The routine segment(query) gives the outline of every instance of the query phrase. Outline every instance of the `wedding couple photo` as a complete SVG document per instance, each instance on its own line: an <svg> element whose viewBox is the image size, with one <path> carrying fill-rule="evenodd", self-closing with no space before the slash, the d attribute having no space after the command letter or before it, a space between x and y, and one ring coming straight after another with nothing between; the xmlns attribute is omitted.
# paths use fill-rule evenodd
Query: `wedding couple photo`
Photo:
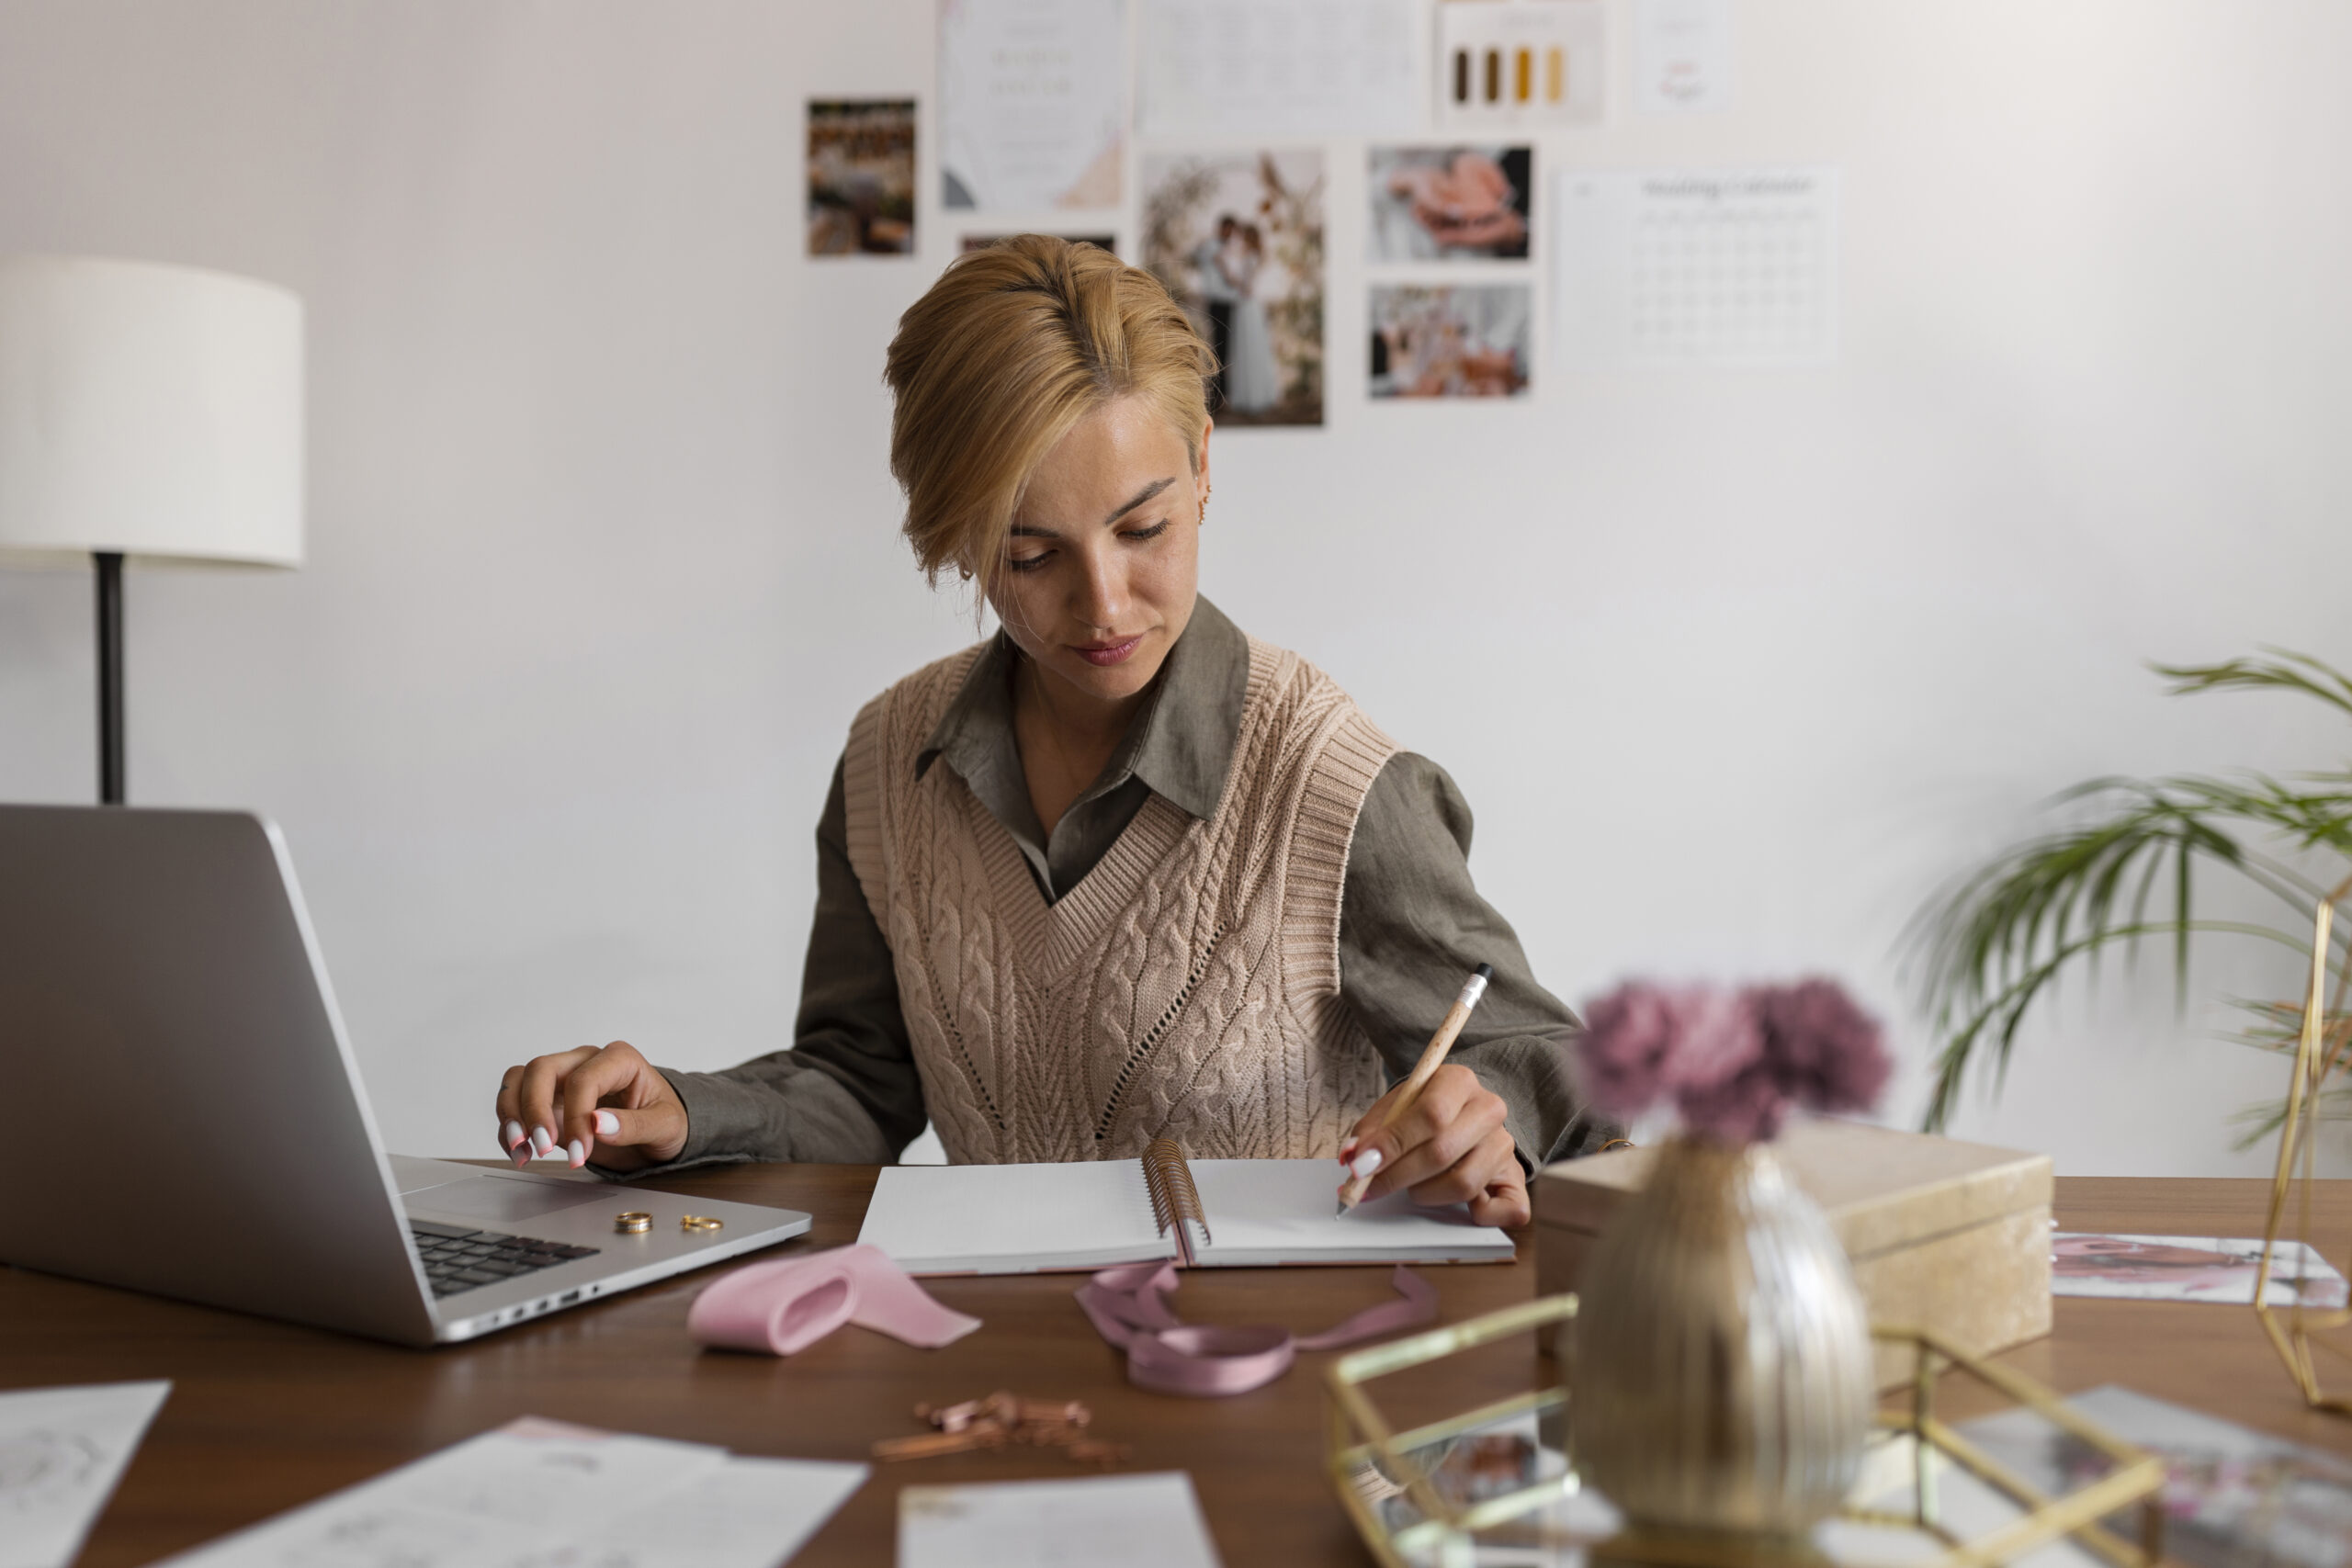
<svg viewBox="0 0 2352 1568"><path fill-rule="evenodd" d="M1212 413L1223 424L1321 424L1323 396L1323 161L1319 152L1155 157L1144 164L1144 263L1185 307L1216 355L1219 367L1211 389Z"/></svg>

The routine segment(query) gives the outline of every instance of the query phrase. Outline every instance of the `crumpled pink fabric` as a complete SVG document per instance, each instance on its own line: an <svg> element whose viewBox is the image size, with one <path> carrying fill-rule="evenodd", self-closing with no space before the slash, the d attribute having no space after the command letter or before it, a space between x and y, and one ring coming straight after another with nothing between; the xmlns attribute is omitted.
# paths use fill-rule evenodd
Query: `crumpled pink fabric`
<svg viewBox="0 0 2352 1568"><path fill-rule="evenodd" d="M856 1244L823 1252L747 1266L715 1280L695 1299L688 1319L689 1334L701 1345L786 1356L795 1354L849 1321L923 1348L940 1348L982 1326L979 1319L950 1310L933 1298L878 1247Z"/></svg>
<svg viewBox="0 0 2352 1568"><path fill-rule="evenodd" d="M1235 1395L1275 1381L1292 1366L1296 1351L1332 1348L1434 1320L1438 1313L1435 1289L1408 1269L1398 1265L1390 1280L1400 1299L1371 1306L1323 1332L1301 1337L1272 1325L1226 1326L1184 1325L1165 1299L1179 1284L1173 1262L1132 1264L1100 1271L1076 1292L1079 1303L1105 1340L1126 1352L1129 1380L1136 1385L1157 1392L1202 1397Z"/></svg>

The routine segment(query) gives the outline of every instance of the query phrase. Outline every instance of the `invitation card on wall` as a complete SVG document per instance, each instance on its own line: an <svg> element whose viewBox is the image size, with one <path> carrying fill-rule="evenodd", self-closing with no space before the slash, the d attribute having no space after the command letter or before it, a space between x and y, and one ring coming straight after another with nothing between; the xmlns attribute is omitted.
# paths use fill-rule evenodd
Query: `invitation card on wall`
<svg viewBox="0 0 2352 1568"><path fill-rule="evenodd" d="M1728 108L1732 91L1731 0L1638 0L1634 15L1636 107L1648 112L1703 112Z"/></svg>
<svg viewBox="0 0 2352 1568"><path fill-rule="evenodd" d="M947 209L1030 212L1055 208L1114 209L1123 198L1127 68L1124 0L941 0L939 14L939 93L943 203Z"/></svg>

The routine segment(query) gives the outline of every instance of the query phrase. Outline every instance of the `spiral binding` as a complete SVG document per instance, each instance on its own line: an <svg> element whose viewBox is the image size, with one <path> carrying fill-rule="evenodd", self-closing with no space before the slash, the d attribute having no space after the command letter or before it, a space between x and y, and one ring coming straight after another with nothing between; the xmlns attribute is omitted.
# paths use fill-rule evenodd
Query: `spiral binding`
<svg viewBox="0 0 2352 1568"><path fill-rule="evenodd" d="M1151 1140L1141 1159L1159 1234L1167 1235L1173 1227L1183 1267L1195 1266L1191 1238L1183 1222L1197 1225L1203 1244L1214 1241L1182 1146L1175 1139L1161 1137Z"/></svg>

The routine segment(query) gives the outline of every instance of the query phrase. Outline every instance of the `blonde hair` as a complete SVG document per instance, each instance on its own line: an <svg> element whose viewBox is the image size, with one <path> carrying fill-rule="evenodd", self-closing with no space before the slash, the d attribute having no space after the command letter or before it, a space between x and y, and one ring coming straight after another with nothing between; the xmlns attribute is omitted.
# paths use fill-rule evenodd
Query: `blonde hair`
<svg viewBox="0 0 2352 1568"><path fill-rule="evenodd" d="M1131 394L1149 400L1182 438L1195 472L1214 356L1159 280L1094 245L1026 233L960 257L903 315L888 354L885 377L895 397L889 468L908 497L903 530L931 580L951 566L966 576L992 577L1025 487L1039 462L1072 427L1107 403Z"/></svg>

